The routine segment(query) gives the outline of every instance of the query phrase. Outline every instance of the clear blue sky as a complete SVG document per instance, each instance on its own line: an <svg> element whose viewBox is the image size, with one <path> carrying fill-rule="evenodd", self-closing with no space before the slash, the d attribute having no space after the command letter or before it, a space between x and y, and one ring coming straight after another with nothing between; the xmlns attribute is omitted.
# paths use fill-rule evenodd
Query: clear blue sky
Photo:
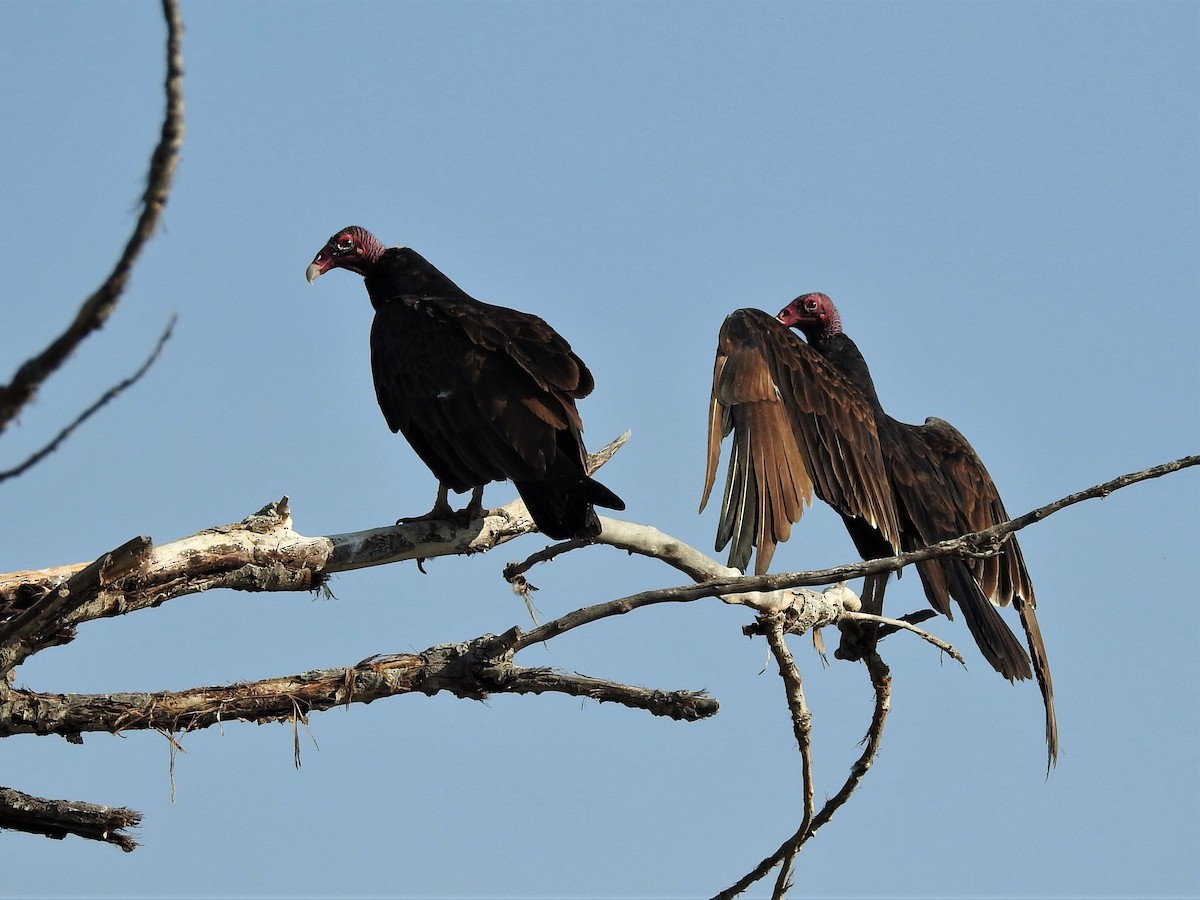
<svg viewBox="0 0 1200 900"><path fill-rule="evenodd" d="M429 508L435 481L375 408L366 344L371 311L359 278L337 272L308 287L302 270L333 230L353 222L420 251L476 297L542 314L568 338L594 371L598 389L581 405L592 446L631 427L634 439L603 472L636 519L708 549L717 512L697 516L712 355L722 317L741 305L775 310L804 290L830 293L872 366L885 406L909 422L939 414L971 437L1015 514L1116 475L1200 450L1200 7L1196 4L287 3L186 3L187 136L171 204L119 310L0 441L0 467L14 464L143 357L173 311L178 332L151 375L33 472L1 487L0 572L90 559L139 533L163 542L242 517L285 492L306 535L372 528ZM415 696L313 716L297 772L290 726L233 724L182 737L172 803L167 740L154 733L0 741L0 782L39 795L131 806L146 813L139 851L0 833L6 895L701 896L727 886L793 831L799 818L798 763L777 675L763 669L765 646L740 635L749 614L712 601L645 610L565 636L519 660L667 689L709 689L723 704L715 720L688 725L562 697L498 697L485 704ZM1022 533L1057 687L1063 755L1047 781L1037 687L1008 685L984 664L960 620L933 623L968 656L967 672L903 635L885 642L896 690L882 754L857 795L800 857L794 896L1193 895L1200 891L1200 632L1195 584L1200 479L1193 470L1072 509ZM57 333L111 266L129 231L161 112L163 26L156 4L6 4L0 49L5 111L0 128L0 243L7 247L0 379ZM532 536L489 555L338 575L333 599L212 593L82 629L74 644L40 654L17 679L42 691L167 690L292 673L494 632L528 621L499 570L541 546ZM861 666L820 666L805 637L793 641L813 706L818 801L839 787L867 723L871 694ZM666 567L594 547L533 573L543 616L681 580ZM776 556L775 570L815 568L855 558L833 514L818 507ZM888 592L894 614L925 606L916 578ZM514 496L501 484L487 491L492 506Z"/></svg>

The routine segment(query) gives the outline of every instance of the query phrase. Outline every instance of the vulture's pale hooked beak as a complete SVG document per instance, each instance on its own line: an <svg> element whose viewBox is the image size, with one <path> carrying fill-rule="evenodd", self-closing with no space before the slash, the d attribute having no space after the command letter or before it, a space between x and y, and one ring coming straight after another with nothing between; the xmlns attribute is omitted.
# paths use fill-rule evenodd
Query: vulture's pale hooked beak
<svg viewBox="0 0 1200 900"><path fill-rule="evenodd" d="M318 262L315 261L306 268L306 279L310 284L323 273L324 269Z"/></svg>

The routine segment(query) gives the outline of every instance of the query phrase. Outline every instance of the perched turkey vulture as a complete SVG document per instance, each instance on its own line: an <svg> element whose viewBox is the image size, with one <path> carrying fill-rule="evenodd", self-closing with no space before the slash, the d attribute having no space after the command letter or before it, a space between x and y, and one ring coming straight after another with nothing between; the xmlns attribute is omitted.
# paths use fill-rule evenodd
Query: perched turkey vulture
<svg viewBox="0 0 1200 900"><path fill-rule="evenodd" d="M717 549L732 539L730 565L745 568L753 545L758 551L756 571L764 572L777 541L784 540L803 509L791 500L797 470L812 471L815 493L840 513L859 554L868 559L916 549L998 524L1008 518L990 475L968 441L948 423L932 417L920 426L899 422L883 411L867 366L855 343L844 333L833 301L823 294L805 294L788 304L775 319L755 310L738 310L724 322L719 340L711 409L705 499L713 481L722 433L735 432L727 485L718 530ZM959 606L975 641L990 664L1009 680L1037 677L1046 709L1046 734L1050 763L1057 758L1057 730L1048 660L1037 619L1032 585L1017 540L1011 536L996 555L980 559L948 557L916 565L928 600L936 611L951 617L951 598ZM879 629L846 624L839 656L858 658L873 647ZM1002 619L994 604L1016 605L1033 661ZM865 611L881 613L887 575L868 579L863 598ZM807 344L785 326L794 326L806 335ZM755 404L770 409L770 413L752 411Z"/></svg>
<svg viewBox="0 0 1200 900"><path fill-rule="evenodd" d="M592 374L563 338L538 316L474 300L412 248L386 248L364 228L352 226L335 233L305 271L309 283L332 268L344 268L362 275L375 313L370 339L372 369L378 403L392 432L400 431L441 483L431 517L444 518L451 513L446 491L474 491L467 516L480 514L484 484L510 478L540 530L554 540L597 536L601 527L592 505L621 510L624 501L586 473L581 418L574 402L593 390Z"/></svg>

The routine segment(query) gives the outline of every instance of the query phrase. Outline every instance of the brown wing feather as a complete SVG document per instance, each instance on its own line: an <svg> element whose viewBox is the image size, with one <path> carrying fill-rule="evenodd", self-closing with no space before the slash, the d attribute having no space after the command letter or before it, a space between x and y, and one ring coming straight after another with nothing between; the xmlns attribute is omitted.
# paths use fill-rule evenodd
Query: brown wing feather
<svg viewBox="0 0 1200 900"><path fill-rule="evenodd" d="M1002 606L1011 603L1016 607L1029 647L1033 670L1043 697L1046 716L1046 737L1051 763L1057 758L1058 740L1052 681L1045 644L1036 615L1036 600L1032 583L1016 535L1011 535L995 556L965 561L980 589L991 602ZM959 519L956 525L959 534L983 530L1008 520L1008 515L994 482L978 454L962 434L946 421L930 416L922 429L928 446L938 455L945 478L954 492Z"/></svg>
<svg viewBox="0 0 1200 900"><path fill-rule="evenodd" d="M902 546L904 550L913 550L957 536L971 529L965 519L959 496L964 487L951 479L944 447L924 427L905 424L886 417L881 422L881 438L903 531ZM918 563L917 568L931 606L948 616L952 616L950 600L956 601L978 646L993 667L1009 680L1029 678L1031 673L1028 654L981 590L971 561L952 557Z"/></svg>
<svg viewBox="0 0 1200 900"><path fill-rule="evenodd" d="M729 566L746 569L753 549L757 549L755 572L765 574L777 544L787 539L814 492L841 513L869 521L898 546L899 533L870 404L845 377L774 318L758 310L741 309L726 318L719 336L709 414L707 465L701 510L707 502L713 487L723 436L734 434L715 548L731 544Z"/></svg>

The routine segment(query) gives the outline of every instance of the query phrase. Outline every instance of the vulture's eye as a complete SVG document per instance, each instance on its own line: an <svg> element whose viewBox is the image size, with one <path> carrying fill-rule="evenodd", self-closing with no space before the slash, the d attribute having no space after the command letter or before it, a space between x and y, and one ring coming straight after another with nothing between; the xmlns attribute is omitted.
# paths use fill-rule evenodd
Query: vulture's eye
<svg viewBox="0 0 1200 900"><path fill-rule="evenodd" d="M818 303L814 299L810 299L805 301L804 306L805 310L812 312L816 312Z"/></svg>
<svg viewBox="0 0 1200 900"><path fill-rule="evenodd" d="M337 242L336 246L337 252L344 253L350 252L354 247L354 242L350 239L344 239Z"/></svg>

